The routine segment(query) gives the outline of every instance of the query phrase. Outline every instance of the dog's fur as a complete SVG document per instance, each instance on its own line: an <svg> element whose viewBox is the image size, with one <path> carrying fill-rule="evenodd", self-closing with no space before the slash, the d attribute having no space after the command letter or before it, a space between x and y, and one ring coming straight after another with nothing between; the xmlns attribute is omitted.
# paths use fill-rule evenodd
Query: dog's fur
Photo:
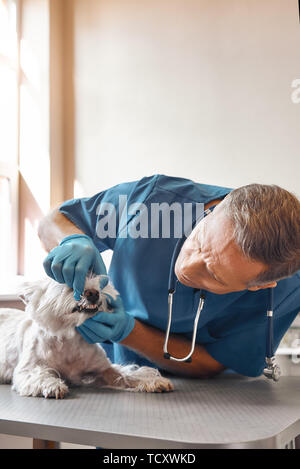
<svg viewBox="0 0 300 469"><path fill-rule="evenodd" d="M85 291L91 289L99 291L99 298L95 309L91 310L82 308L89 305L87 298L82 298L80 310L73 296L73 290L66 285L58 283L49 278L24 284L20 293L26 305L25 311L5 308L0 309L0 383L12 383L14 390L23 396L38 396L62 398L69 392L69 386L88 385L99 387L109 387L134 391L159 392L172 390L173 386L169 380L161 376L157 369L149 367L139 367L135 365L120 366L111 363L102 347L98 344L90 344L84 340L75 328L100 311L109 311L109 307L106 301L106 293L114 297L118 294L110 283L100 291L100 276L89 276L85 279Z"/></svg>

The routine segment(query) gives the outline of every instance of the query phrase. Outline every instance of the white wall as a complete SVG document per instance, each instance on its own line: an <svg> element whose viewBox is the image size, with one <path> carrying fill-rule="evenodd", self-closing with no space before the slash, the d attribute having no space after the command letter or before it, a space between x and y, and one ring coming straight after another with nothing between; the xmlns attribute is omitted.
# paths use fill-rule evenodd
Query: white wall
<svg viewBox="0 0 300 469"><path fill-rule="evenodd" d="M121 181L132 180L157 172L190 178L202 182L235 187L252 182L276 183L300 194L298 183L300 168L300 104L293 104L291 98L293 80L300 77L300 31L297 0L74 0L75 12L75 83L76 105L76 176L84 195L89 195Z"/></svg>

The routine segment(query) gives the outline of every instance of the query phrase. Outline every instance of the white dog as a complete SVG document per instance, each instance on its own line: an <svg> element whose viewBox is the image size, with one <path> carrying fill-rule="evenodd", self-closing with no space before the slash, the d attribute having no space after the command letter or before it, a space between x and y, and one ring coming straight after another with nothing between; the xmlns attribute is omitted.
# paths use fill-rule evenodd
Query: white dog
<svg viewBox="0 0 300 469"><path fill-rule="evenodd" d="M67 285L58 283L49 278L24 284L21 293L26 306L25 311L4 308L0 310L0 383L13 383L13 389L23 396L38 396L62 398L67 394L71 385L90 385L98 387L109 387L134 391L159 392L173 390L173 385L169 380L161 376L158 370L150 367L112 365L101 345L87 343L75 329L75 326L79 326L86 320L100 311L110 311L106 299L106 292L115 298L117 292L110 283L100 291L100 276L89 275L86 279L83 297L79 303L74 300L72 291ZM88 300L92 297L93 301Z"/></svg>

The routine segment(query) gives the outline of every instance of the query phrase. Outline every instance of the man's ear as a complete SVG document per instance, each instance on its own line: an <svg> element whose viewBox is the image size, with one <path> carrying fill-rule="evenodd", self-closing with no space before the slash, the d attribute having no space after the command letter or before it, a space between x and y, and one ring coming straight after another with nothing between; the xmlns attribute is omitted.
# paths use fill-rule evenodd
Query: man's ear
<svg viewBox="0 0 300 469"><path fill-rule="evenodd" d="M250 291L257 291L261 289L272 288L276 287L277 286L277 282L274 282L272 283L256 286L250 287L247 289Z"/></svg>

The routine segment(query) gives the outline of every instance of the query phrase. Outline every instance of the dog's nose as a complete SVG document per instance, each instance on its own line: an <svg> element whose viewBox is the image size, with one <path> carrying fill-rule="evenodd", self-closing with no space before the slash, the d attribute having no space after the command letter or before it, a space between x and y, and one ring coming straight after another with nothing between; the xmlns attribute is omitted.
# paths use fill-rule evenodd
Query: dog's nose
<svg viewBox="0 0 300 469"><path fill-rule="evenodd" d="M88 289L84 291L84 295L88 301L89 303L93 304L97 303L97 302L99 298L99 292L97 290L93 289Z"/></svg>

